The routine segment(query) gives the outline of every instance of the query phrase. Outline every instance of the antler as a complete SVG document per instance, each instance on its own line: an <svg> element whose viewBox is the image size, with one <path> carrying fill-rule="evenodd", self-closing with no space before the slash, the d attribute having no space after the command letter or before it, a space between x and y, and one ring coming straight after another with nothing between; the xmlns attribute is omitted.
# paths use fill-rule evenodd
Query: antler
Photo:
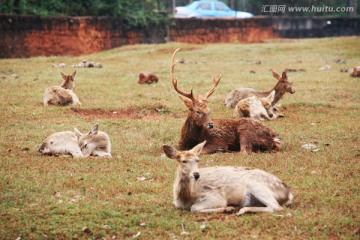
<svg viewBox="0 0 360 240"><path fill-rule="evenodd" d="M179 48L175 50L172 56L171 64L170 69L170 74L173 85L175 90L180 94L190 99L194 102L197 100L193 97L193 93L191 89L190 93L186 93L178 89L177 84L178 80L174 78L174 73L173 75L174 69L174 68L176 64L174 61L175 56L178 50L179 52L180 48Z"/></svg>
<svg viewBox="0 0 360 240"><path fill-rule="evenodd" d="M209 90L205 97L204 100L207 100L215 90L219 83L221 79L221 75L218 79L217 81L215 78L213 79L214 85L210 91Z"/></svg>

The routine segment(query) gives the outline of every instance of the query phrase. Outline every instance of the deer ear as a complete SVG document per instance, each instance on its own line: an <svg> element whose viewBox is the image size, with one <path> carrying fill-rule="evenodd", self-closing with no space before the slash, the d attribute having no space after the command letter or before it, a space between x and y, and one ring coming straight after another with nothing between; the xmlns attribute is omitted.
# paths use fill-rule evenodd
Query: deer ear
<svg viewBox="0 0 360 240"><path fill-rule="evenodd" d="M205 141L197 145L189 151L196 155L199 156L203 148L206 143L206 139Z"/></svg>
<svg viewBox="0 0 360 240"><path fill-rule="evenodd" d="M282 80L286 80L287 78L287 74L285 70L283 73L282 71Z"/></svg>
<svg viewBox="0 0 360 240"><path fill-rule="evenodd" d="M163 150L167 157L171 159L177 159L179 155L179 152L173 147L165 145L163 145Z"/></svg>
<svg viewBox="0 0 360 240"><path fill-rule="evenodd" d="M60 72L60 74L62 78L62 79L66 81L66 75L64 73Z"/></svg>
<svg viewBox="0 0 360 240"><path fill-rule="evenodd" d="M279 74L275 72L272 70L271 70L273 74L273 77L279 80L281 79Z"/></svg>
<svg viewBox="0 0 360 240"><path fill-rule="evenodd" d="M91 129L89 133L89 135L96 135L98 132L98 124L95 124Z"/></svg>
<svg viewBox="0 0 360 240"><path fill-rule="evenodd" d="M181 96L179 96L181 99L190 110L194 109L193 108L193 101L191 99Z"/></svg>
<svg viewBox="0 0 360 240"><path fill-rule="evenodd" d="M77 128L74 128L74 132L78 139L79 138L83 135L82 134Z"/></svg>
<svg viewBox="0 0 360 240"><path fill-rule="evenodd" d="M72 75L72 79L74 80L76 74L76 70L75 69Z"/></svg>

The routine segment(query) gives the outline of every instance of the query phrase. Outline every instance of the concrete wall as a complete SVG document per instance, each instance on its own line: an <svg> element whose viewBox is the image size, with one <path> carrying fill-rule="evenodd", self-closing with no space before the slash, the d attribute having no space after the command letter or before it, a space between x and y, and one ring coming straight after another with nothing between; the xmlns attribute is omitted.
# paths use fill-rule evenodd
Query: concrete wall
<svg viewBox="0 0 360 240"><path fill-rule="evenodd" d="M119 18L101 17L45 17L0 15L0 58L12 58L38 56L65 55L76 55L87 54L125 45L147 43L162 43L168 41L195 43L238 42L259 42L271 38L293 38L316 37L360 35L360 18L300 18L278 17L258 17L247 19L213 19L209 20L197 19L172 19L170 27L162 26L148 30L138 29L130 30L124 27L123 23Z"/></svg>

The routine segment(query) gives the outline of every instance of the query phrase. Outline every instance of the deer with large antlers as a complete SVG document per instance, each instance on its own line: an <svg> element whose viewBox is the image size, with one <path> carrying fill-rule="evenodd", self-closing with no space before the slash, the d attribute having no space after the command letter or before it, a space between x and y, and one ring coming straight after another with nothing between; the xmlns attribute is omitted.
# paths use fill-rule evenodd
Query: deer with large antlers
<svg viewBox="0 0 360 240"><path fill-rule="evenodd" d="M187 150L191 149L198 144L206 140L207 142L202 151L204 153L227 152L240 151L245 154L249 154L253 152L274 151L279 151L282 143L279 135L261 123L255 120L242 118L240 119L210 119L210 110L208 106L208 99L215 90L221 79L214 79L214 85L208 93L203 97L194 98L192 89L189 94L179 90L177 85L178 81L174 76L174 69L176 65L174 61L175 55L179 49L177 49L173 54L171 62L170 75L174 89L179 93L182 100L189 109L189 113L181 131L181 137L179 143L180 150Z"/></svg>

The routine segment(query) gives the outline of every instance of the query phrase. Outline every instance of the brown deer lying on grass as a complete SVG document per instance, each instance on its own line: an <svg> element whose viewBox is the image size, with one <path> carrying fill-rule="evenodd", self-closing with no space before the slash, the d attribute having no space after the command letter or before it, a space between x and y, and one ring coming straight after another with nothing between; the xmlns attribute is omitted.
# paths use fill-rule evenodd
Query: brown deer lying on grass
<svg viewBox="0 0 360 240"><path fill-rule="evenodd" d="M204 98L201 97L195 98L192 91L185 93L177 88L177 79L174 78L173 73L175 65L174 60L175 55L179 48L174 53L172 57L170 72L171 80L176 91L181 95L180 97L188 108L189 112L181 131L181 137L179 143L180 150L189 150L206 139L207 143L203 150L203 153L228 152L235 151L241 151L241 153L250 154L251 152L268 151L280 151L281 140L278 134L274 132L260 122L252 119L220 119L210 120L210 110L208 106L208 97L214 92L220 81L220 77L218 80L214 80L214 85L210 91L206 94Z"/></svg>
<svg viewBox="0 0 360 240"><path fill-rule="evenodd" d="M282 210L281 204L285 206L292 203L293 195L289 187L275 176L262 170L243 167L233 167L229 166L217 167L198 168L199 156L206 142L206 140L188 151L178 151L173 147L164 145L163 149L168 158L177 160L179 164L176 173L176 177L173 190L174 196L174 204L176 208L184 209L203 213L218 212L235 212L235 207L241 207L237 214L239 216L248 212L272 212Z"/></svg>
<svg viewBox="0 0 360 240"><path fill-rule="evenodd" d="M292 81L288 80L287 74L286 71L283 72L281 77L277 72L272 71L273 75L278 81L277 83L271 90L267 91L258 91L254 89L250 88L238 88L234 90L231 91L227 96L225 100L225 105L230 108L235 108L235 107L240 100L246 98L253 96L260 97L267 97L274 89L275 91L275 96L271 106L273 106L283 97L286 92L293 94L295 93L295 91L292 87Z"/></svg>
<svg viewBox="0 0 360 240"><path fill-rule="evenodd" d="M43 100L44 106L54 105L55 106L81 106L81 104L78 98L74 92L75 84L74 79L76 74L75 70L72 75L66 75L61 72L60 71L61 76L63 79L63 83L59 86L53 86L46 89Z"/></svg>
<svg viewBox="0 0 360 240"><path fill-rule="evenodd" d="M140 72L139 74L139 78L138 83L141 84L149 84L156 83L158 82L158 78L155 74L147 72Z"/></svg>
<svg viewBox="0 0 360 240"><path fill-rule="evenodd" d="M355 67L350 75L352 77L360 77L360 66L356 66L358 67Z"/></svg>

